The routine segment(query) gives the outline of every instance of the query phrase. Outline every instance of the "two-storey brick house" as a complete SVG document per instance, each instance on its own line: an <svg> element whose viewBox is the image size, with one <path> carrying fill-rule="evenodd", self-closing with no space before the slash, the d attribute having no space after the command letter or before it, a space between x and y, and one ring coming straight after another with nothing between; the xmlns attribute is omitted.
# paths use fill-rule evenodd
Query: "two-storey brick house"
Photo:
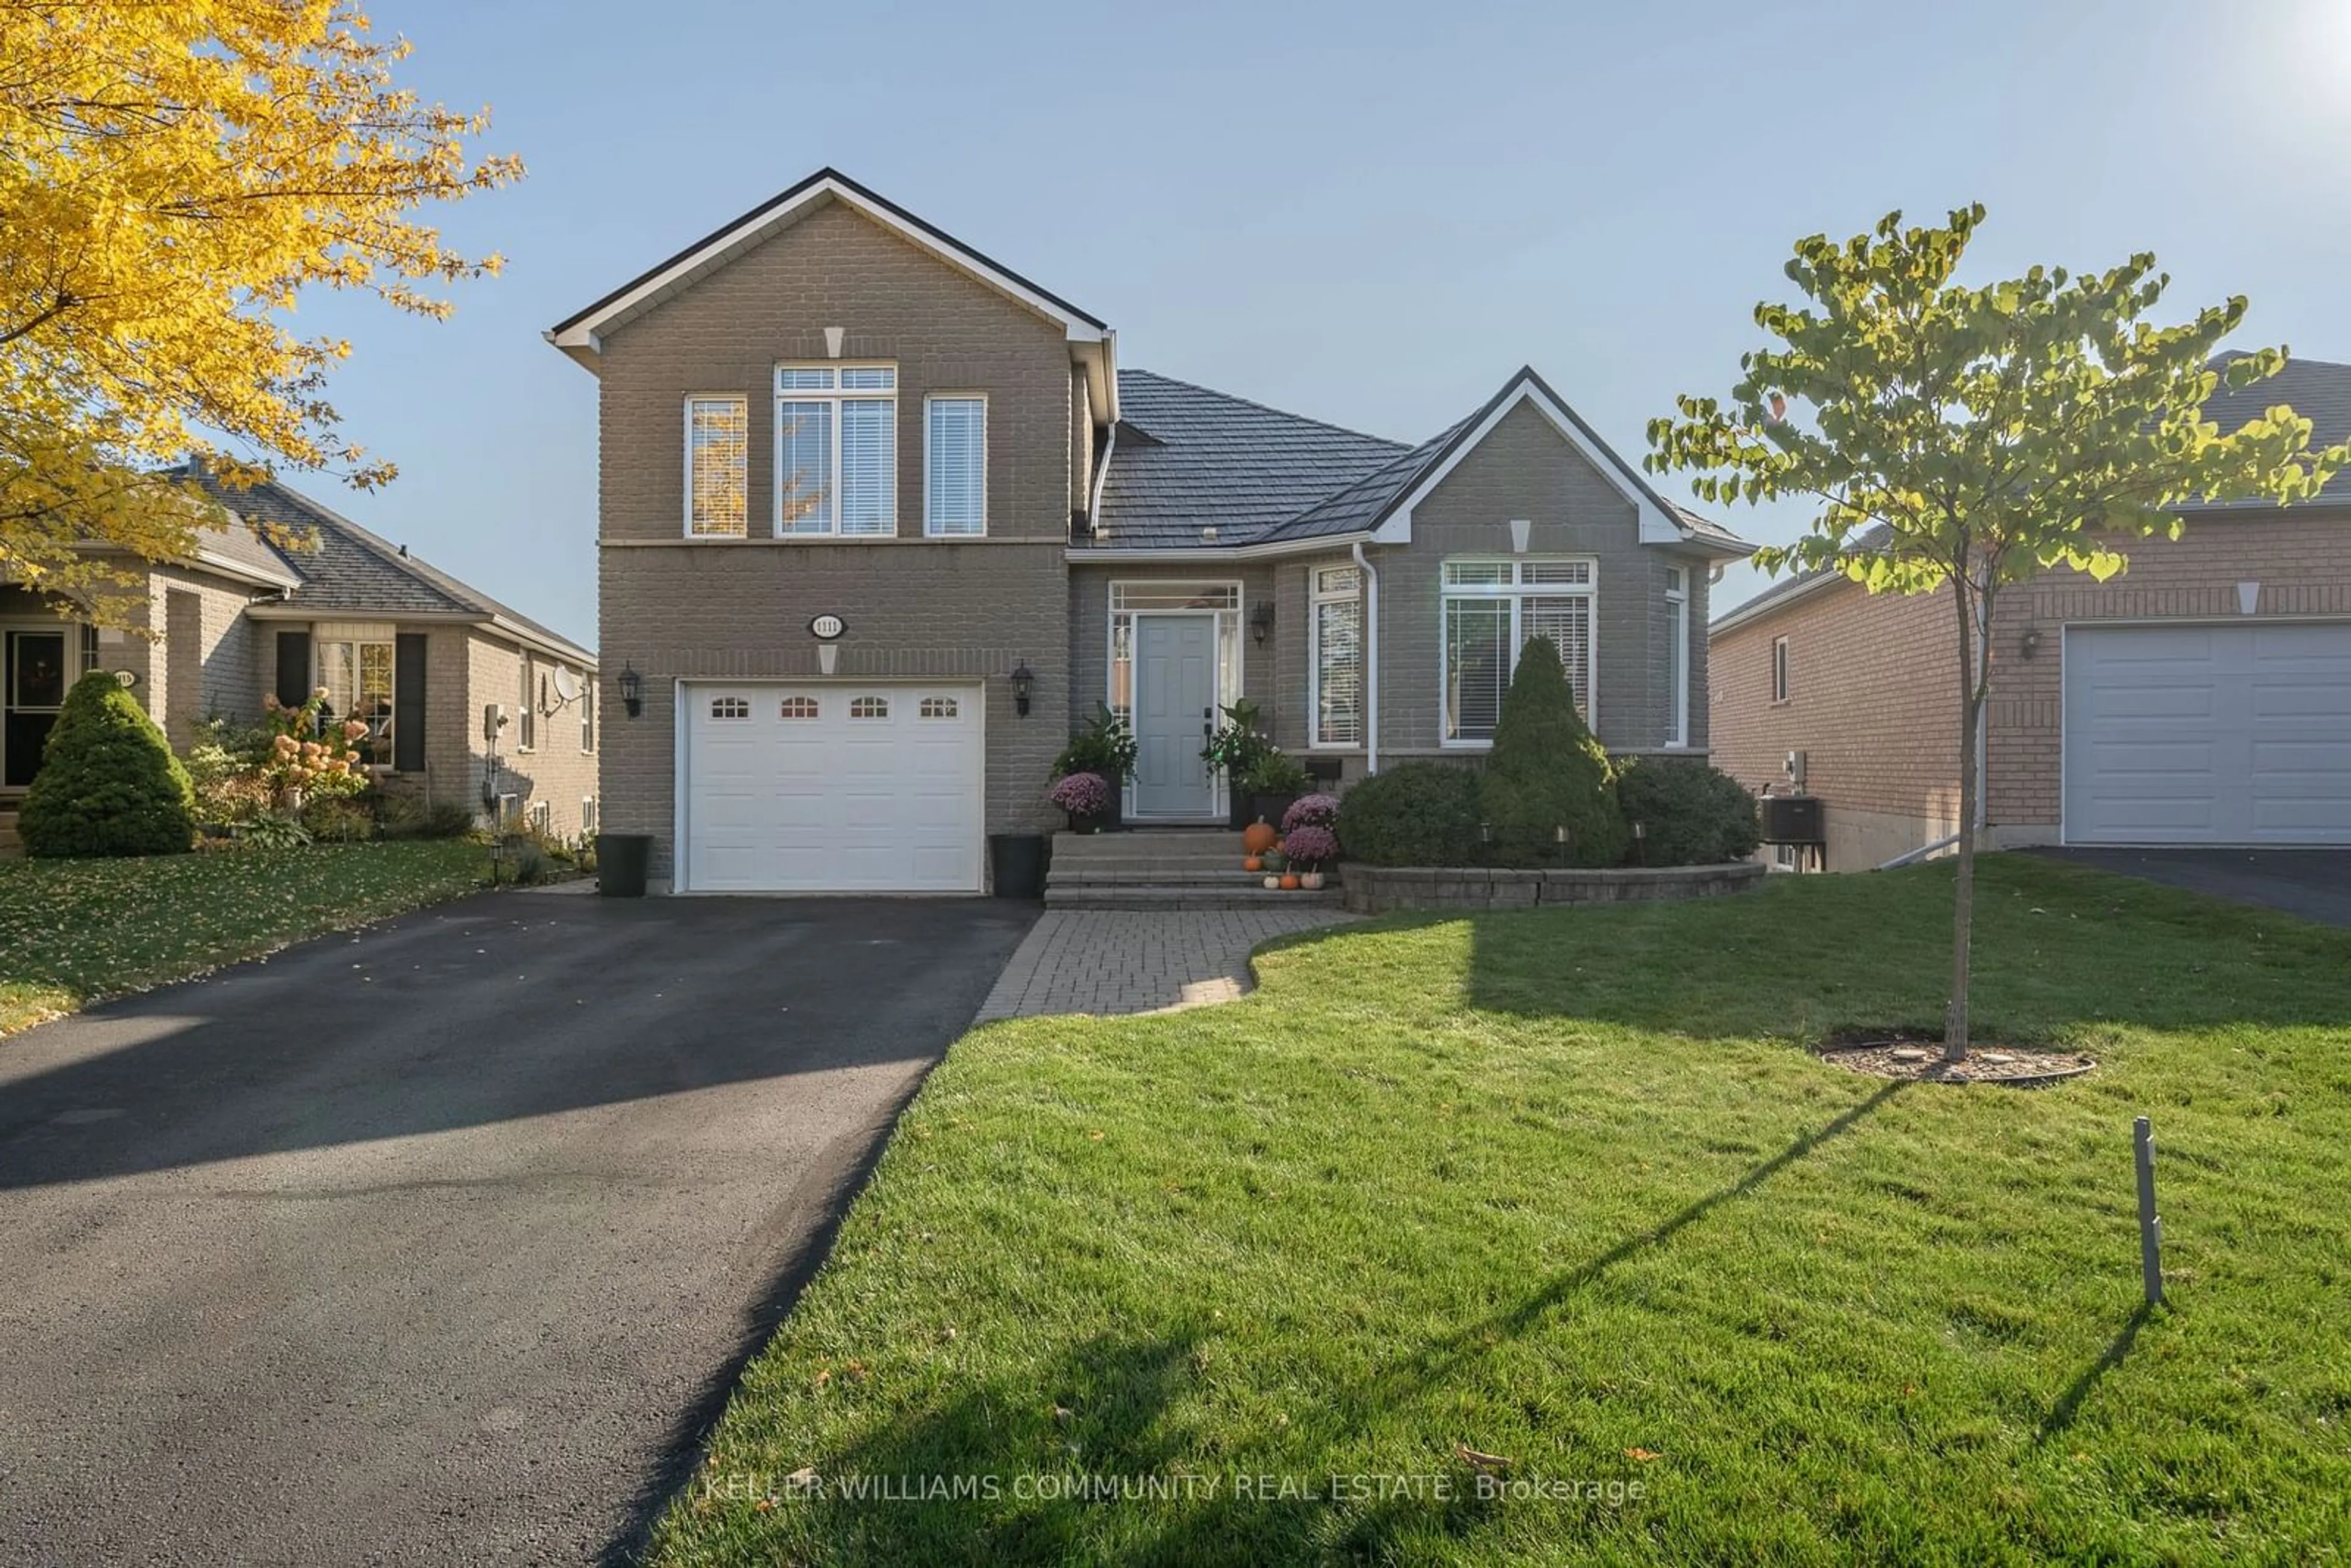
<svg viewBox="0 0 2351 1568"><path fill-rule="evenodd" d="M1750 547L1660 497L1531 371L1521 371L1470 417L1416 448L1120 366L1106 323L829 169L811 176L549 330L549 340L600 377L601 635L607 672L636 680L643 711L611 718L601 752L604 827L654 835L654 881L675 891L981 891L986 834L1048 827L1049 767L1074 726L1105 702L1132 721L1142 755L1123 804L1138 822L1221 821L1226 784L1198 757L1204 729L1226 704L1254 699L1280 745L1352 779L1401 756L1474 756L1486 747L1520 644L1551 635L1601 738L1617 751L1705 754L1705 601L1714 568Z"/></svg>

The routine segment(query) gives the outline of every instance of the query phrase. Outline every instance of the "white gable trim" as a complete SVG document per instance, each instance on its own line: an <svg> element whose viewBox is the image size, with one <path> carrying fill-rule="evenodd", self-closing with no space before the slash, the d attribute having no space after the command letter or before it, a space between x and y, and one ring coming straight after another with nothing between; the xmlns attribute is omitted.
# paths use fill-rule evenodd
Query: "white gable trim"
<svg viewBox="0 0 2351 1568"><path fill-rule="evenodd" d="M1641 544L1683 543L1688 536L1644 486L1626 474L1620 461L1528 374L1468 433L1444 459L1423 475L1389 512L1372 535L1374 544L1409 544L1413 510L1521 403L1531 402L1635 508Z"/></svg>
<svg viewBox="0 0 2351 1568"><path fill-rule="evenodd" d="M657 297L693 274L794 219L821 200L837 200L902 238L1014 299L1062 328L1071 343L1100 343L1108 336L1106 329L1072 314L1070 309L976 254L902 216L830 173L813 181L786 200L761 210L715 235L603 305L547 334L548 340L575 356L601 353L601 330L614 319Z"/></svg>

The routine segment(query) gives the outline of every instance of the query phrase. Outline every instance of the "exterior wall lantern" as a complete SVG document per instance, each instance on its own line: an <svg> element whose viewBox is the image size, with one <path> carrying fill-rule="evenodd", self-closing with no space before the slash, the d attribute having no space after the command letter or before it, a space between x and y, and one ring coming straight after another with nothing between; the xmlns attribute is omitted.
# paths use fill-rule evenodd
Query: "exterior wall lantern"
<svg viewBox="0 0 2351 1568"><path fill-rule="evenodd" d="M2037 627L2027 627L2022 634L2021 648L2022 657L2028 661L2034 658L2043 642L2043 634Z"/></svg>
<svg viewBox="0 0 2351 1568"><path fill-rule="evenodd" d="M1023 659L1010 673L1008 678L1014 698L1017 715L1028 717L1031 709L1031 696L1035 675Z"/></svg>
<svg viewBox="0 0 2351 1568"><path fill-rule="evenodd" d="M1275 609L1270 600L1259 600L1249 614L1249 624L1254 643L1260 648L1266 644L1271 632L1275 618Z"/></svg>
<svg viewBox="0 0 2351 1568"><path fill-rule="evenodd" d="M642 676L633 670L632 664L624 663L624 668L616 678L616 684L626 715L631 717L640 716L642 710Z"/></svg>

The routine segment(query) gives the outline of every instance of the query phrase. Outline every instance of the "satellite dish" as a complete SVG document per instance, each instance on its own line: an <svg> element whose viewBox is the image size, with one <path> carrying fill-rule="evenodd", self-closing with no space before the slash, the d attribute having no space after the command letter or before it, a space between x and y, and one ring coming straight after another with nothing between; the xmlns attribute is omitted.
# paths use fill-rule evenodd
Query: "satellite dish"
<svg viewBox="0 0 2351 1568"><path fill-rule="evenodd" d="M552 688L559 702L568 704L577 699L580 692L580 685L578 677L568 667L559 666L553 670L551 676Z"/></svg>

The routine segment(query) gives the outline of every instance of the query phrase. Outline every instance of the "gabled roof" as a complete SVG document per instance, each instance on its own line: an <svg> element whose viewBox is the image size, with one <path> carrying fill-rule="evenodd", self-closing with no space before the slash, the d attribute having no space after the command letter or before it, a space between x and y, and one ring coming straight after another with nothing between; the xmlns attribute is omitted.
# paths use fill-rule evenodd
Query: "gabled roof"
<svg viewBox="0 0 2351 1568"><path fill-rule="evenodd" d="M205 543L240 541L237 550L267 561L292 585L284 602L308 613L395 620L406 616L453 616L486 621L526 641L592 666L591 652L284 485L269 479L242 490L225 486L197 464L173 471L194 480L201 490L235 517L261 526L266 539L244 523L228 520L201 535Z"/></svg>
<svg viewBox="0 0 2351 1568"><path fill-rule="evenodd" d="M1722 556L1745 555L1754 548L1728 529L1664 500L1529 368L1522 368L1475 413L1428 441L1412 448L1145 372L1120 373L1124 412L1106 459L1092 538L1081 547L1105 550L1195 549L1273 549L1325 539L1409 540L1410 510L1513 409L1531 402L1627 496L1641 519L1644 542L1691 544Z"/></svg>
<svg viewBox="0 0 2351 1568"><path fill-rule="evenodd" d="M1075 361L1087 368L1106 418L1115 417L1114 334L1105 322L828 165L684 248L544 332L546 340L592 371L601 353L601 335L633 319L817 208L834 202L846 205L946 263L1062 328Z"/></svg>

